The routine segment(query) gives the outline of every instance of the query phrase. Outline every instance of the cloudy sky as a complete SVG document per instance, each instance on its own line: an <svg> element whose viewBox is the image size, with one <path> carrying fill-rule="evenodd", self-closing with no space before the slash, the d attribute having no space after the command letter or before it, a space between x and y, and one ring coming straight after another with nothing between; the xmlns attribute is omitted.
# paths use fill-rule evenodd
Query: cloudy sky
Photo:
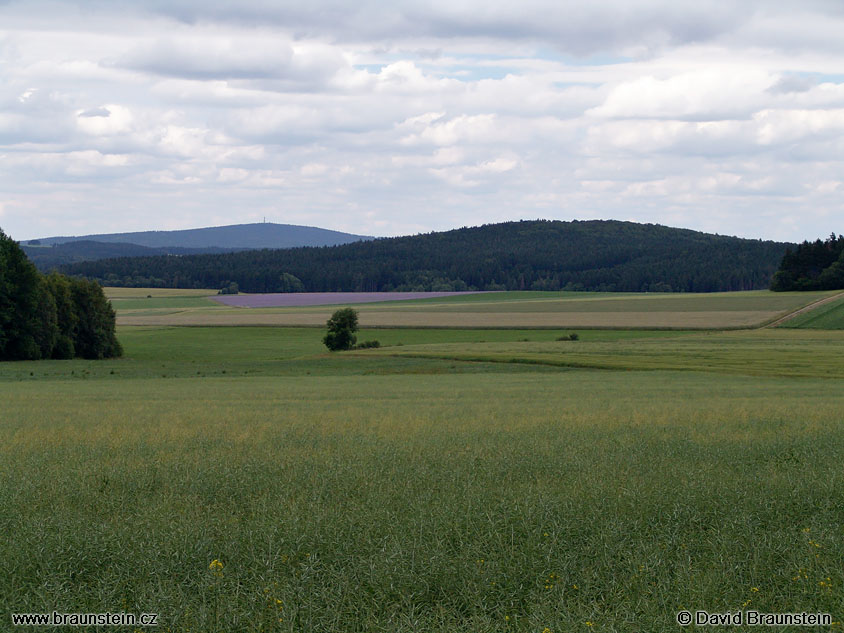
<svg viewBox="0 0 844 633"><path fill-rule="evenodd" d="M516 219L622 219L765 239L803 240L844 232L844 4L839 0L604 0L592 2L551 0L312 1L308 3L267 0L103 0L54 2L0 0L0 228L18 240L44 236L207 226L268 220L375 235L399 235Z"/></svg>

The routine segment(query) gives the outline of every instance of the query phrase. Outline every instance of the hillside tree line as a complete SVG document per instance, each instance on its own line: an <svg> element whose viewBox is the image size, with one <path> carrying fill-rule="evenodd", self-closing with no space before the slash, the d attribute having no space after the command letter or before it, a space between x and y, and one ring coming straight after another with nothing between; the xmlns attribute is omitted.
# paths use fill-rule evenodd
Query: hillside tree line
<svg viewBox="0 0 844 633"><path fill-rule="evenodd" d="M221 288L234 281L243 292L265 292L527 290L569 290L655 292L710 292L767 288L788 244L714 235L683 229L616 221L546 221L538 220L496 224L405 237L385 238L330 247L311 247L211 255L122 258L79 263L61 268L63 272L93 279L110 286L193 288Z"/></svg>
<svg viewBox="0 0 844 633"><path fill-rule="evenodd" d="M51 358L62 359L77 357L96 359L121 356L122 350L115 333L115 314L100 285L94 281L64 276L54 272L45 276L38 272L17 243L0 230L0 360L34 360Z"/></svg>

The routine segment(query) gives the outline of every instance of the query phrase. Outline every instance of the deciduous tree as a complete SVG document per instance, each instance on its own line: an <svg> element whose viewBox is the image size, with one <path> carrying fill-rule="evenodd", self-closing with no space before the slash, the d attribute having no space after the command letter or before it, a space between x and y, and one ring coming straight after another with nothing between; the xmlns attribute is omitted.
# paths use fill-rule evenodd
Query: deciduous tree
<svg viewBox="0 0 844 633"><path fill-rule="evenodd" d="M345 308L336 311L327 322L328 331L323 341L327 348L332 351L345 350L351 349L357 341L355 334L358 328L358 314L353 308Z"/></svg>

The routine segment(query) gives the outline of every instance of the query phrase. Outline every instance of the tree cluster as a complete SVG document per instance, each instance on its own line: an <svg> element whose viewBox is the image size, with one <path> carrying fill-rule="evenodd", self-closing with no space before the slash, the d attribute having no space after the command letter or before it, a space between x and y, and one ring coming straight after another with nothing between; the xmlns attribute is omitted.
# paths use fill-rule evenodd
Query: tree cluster
<svg viewBox="0 0 844 633"><path fill-rule="evenodd" d="M836 237L833 232L827 240L805 241L793 250L789 248L783 257L779 270L774 274L770 289L776 291L825 290L844 289L844 235Z"/></svg>
<svg viewBox="0 0 844 633"><path fill-rule="evenodd" d="M92 359L121 356L122 350L115 334L115 314L98 283L82 279L73 279L54 272L46 276L41 275L27 258L20 246L0 230L0 360L34 360L48 358L63 359L77 357Z"/></svg>
<svg viewBox="0 0 844 633"><path fill-rule="evenodd" d="M337 246L250 251L218 255L124 258L86 262L64 267L62 271L95 279L106 285L155 286L181 288L221 288L224 281L235 281L242 292L265 292L525 290L570 290L660 292L710 292L767 288L788 244L715 235L655 225L615 221L536 221L495 224L398 238L385 238Z"/></svg>

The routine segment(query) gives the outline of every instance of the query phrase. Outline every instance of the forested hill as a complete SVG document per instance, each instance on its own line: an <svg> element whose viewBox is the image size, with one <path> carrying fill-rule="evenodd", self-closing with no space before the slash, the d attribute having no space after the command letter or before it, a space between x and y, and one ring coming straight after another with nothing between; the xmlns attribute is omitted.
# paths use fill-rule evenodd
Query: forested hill
<svg viewBox="0 0 844 633"><path fill-rule="evenodd" d="M663 226L616 221L520 221L397 238L386 238L331 247L252 251L215 255L175 256L110 259L64 266L64 272L90 277L108 285L221 288L233 280L245 292L316 291L363 291L505 289L708 292L767 288L787 248L792 244L734 238Z"/></svg>

